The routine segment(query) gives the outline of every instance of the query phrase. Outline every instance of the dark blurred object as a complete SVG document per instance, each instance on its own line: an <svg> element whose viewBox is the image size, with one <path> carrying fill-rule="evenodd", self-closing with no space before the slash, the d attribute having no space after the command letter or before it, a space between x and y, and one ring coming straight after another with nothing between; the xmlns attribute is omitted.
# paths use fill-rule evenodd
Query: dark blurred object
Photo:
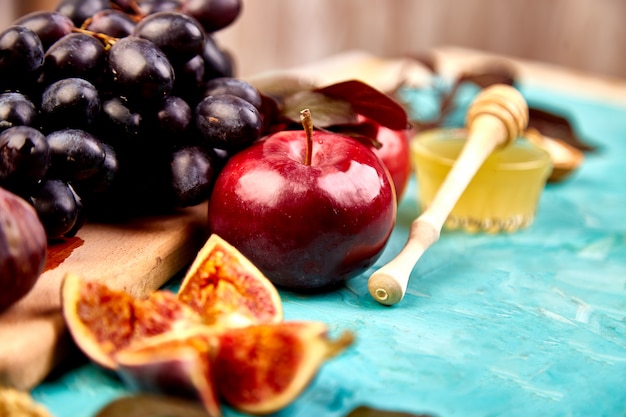
<svg viewBox="0 0 626 417"><path fill-rule="evenodd" d="M349 413L346 417L433 417L435 416L424 414L415 414L403 412L380 410L382 409L377 409L366 406L359 406Z"/></svg>
<svg viewBox="0 0 626 417"><path fill-rule="evenodd" d="M499 84L514 85L517 76L513 67L501 60L487 60L479 66L470 71L466 71L462 73L454 80L448 89L437 88L438 104L438 113L435 118L427 121L421 120L412 120L411 122L417 130L425 130L440 127L455 110L455 99L461 86L468 83L473 84L479 88L485 88L495 84ZM432 54L422 54L409 57L424 65L435 77L439 72L439 68L437 68L436 60ZM402 102L397 93L394 97L398 101Z"/></svg>
<svg viewBox="0 0 626 417"><path fill-rule="evenodd" d="M153 394L139 394L131 396L118 398L109 403L96 414L96 417L209 417L206 411L199 402L179 398L175 398Z"/></svg>
<svg viewBox="0 0 626 417"><path fill-rule="evenodd" d="M503 60L491 59L485 61L473 69L461 73L452 83L450 87L443 88L437 87L438 107L438 115L432 120L410 120L417 130L424 130L441 127L456 109L455 107L457 94L463 85L470 83L481 89L497 84L515 85L518 77L514 68ZM583 141L577 133L573 125L571 116L561 113L557 108L550 111L540 109L529 105L529 119L528 128L535 129L543 135L548 137L557 138L579 150L586 152L595 150L594 146ZM436 60L429 55L411 57L426 66L436 77L439 71L435 64ZM394 98L401 101L397 93Z"/></svg>

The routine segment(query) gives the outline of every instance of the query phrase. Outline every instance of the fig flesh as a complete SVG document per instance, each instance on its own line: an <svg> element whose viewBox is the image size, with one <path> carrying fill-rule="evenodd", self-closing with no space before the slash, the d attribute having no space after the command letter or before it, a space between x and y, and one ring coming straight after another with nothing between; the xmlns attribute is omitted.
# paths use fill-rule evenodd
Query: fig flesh
<svg viewBox="0 0 626 417"><path fill-rule="evenodd" d="M47 254L47 238L46 233L33 207L20 197L0 187L0 288L0 312L4 310L25 296L32 288L43 270Z"/></svg>
<svg viewBox="0 0 626 417"><path fill-rule="evenodd" d="M275 287L252 263L221 238L213 234L199 253L182 282L177 295L167 290L158 290L145 299L137 299L123 291L109 288L103 283L85 280L70 273L64 279L62 287L63 314L76 344L97 364L116 371L127 385L136 391L188 398L201 402L210 417L221 417L220 399L243 412L266 414L283 408L295 399L309 384L325 360L342 351L352 343L353 335L348 332L333 340L329 338L326 325L320 322L284 322L280 297Z"/></svg>
<svg viewBox="0 0 626 417"><path fill-rule="evenodd" d="M179 299L193 308L201 315L207 324L228 327L241 327L262 323L277 323L283 320L283 313L280 295L274 286L255 265L246 258L234 247L214 233L207 241L193 262L183 280L177 294Z"/></svg>
<svg viewBox="0 0 626 417"><path fill-rule="evenodd" d="M256 414L267 414L280 410L292 402L309 385L321 365L329 358L339 353L353 342L353 334L346 332L334 341L328 337L326 325L317 321L302 322L285 322L277 324L266 324L229 330L221 335L214 361L214 376L219 394L229 405L241 411Z"/></svg>
<svg viewBox="0 0 626 417"><path fill-rule="evenodd" d="M102 283L86 280L72 273L65 275L62 286L62 298L63 314L74 341L90 359L104 368L115 369L117 365L113 358L114 354L135 341L140 340L178 329L187 328L202 321L193 310L178 301L174 294L168 291L158 291L143 299L136 299L125 291L111 289Z"/></svg>
<svg viewBox="0 0 626 417"><path fill-rule="evenodd" d="M352 334L347 332L334 340L329 339L326 325L319 321L262 324L230 329L212 329L203 325L175 334L170 333L149 339L121 350L114 356L118 364L117 372L129 386L139 391L172 395L200 400L209 414L214 417L221 416L218 397L237 410L254 414L267 414L280 410L296 399L310 383L324 362L344 350L353 340Z"/></svg>

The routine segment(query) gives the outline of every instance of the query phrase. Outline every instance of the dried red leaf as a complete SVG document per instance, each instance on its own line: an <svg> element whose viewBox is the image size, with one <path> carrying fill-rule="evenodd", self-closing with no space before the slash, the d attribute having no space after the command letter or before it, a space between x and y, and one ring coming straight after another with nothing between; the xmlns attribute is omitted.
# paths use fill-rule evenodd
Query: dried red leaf
<svg viewBox="0 0 626 417"><path fill-rule="evenodd" d="M382 125L394 130L405 130L408 126L408 119L405 109L397 102L387 95L379 91L365 83L357 80L349 80L314 90L315 92L320 93L330 98L346 102L350 104L354 112L365 116L377 122Z"/></svg>
<svg viewBox="0 0 626 417"><path fill-rule="evenodd" d="M516 71L512 66L500 61L490 61L481 66L479 69L461 74L458 80L458 83L471 82L483 89L495 84L500 84L513 85L517 77Z"/></svg>
<svg viewBox="0 0 626 417"><path fill-rule="evenodd" d="M594 151L595 147L582 141L573 128L568 117L562 114L558 114L553 111L548 112L537 108L529 107L529 120L528 127L535 129L545 136L557 138L578 149L584 151Z"/></svg>
<svg viewBox="0 0 626 417"><path fill-rule="evenodd" d="M344 100L330 97L320 92L307 90L299 92L284 98L281 109L281 113L283 117L293 122L300 122L300 112L304 109L309 109L313 117L313 123L316 128L326 128L335 125L354 123L357 121L357 115L350 103Z"/></svg>
<svg viewBox="0 0 626 417"><path fill-rule="evenodd" d="M499 60L490 60L484 62L478 67L459 75L448 89L439 91L439 116L433 120L427 121L416 120L412 121L418 130L423 130L442 126L448 117L454 110L455 97L460 87L466 83L472 83L480 88L485 88L495 84L501 84L514 85L517 79L516 69L507 62ZM547 111L534 108L529 106L529 120L528 127L535 129L545 136L557 138L582 151L593 151L595 147L582 141L571 124L571 118L555 111Z"/></svg>

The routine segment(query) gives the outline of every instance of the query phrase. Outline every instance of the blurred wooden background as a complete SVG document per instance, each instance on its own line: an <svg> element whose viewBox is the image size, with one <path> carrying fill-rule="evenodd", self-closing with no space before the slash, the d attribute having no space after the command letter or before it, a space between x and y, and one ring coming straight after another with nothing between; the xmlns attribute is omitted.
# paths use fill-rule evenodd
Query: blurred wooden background
<svg viewBox="0 0 626 417"><path fill-rule="evenodd" d="M626 78L626 0L340 0L243 0L243 13L233 25L215 34L218 41L233 53L237 61L239 75L245 76L261 72L306 64L343 51L359 49L385 57L394 57L423 52L437 46L457 46L508 55L514 57L551 63L601 75ZM3 28L15 15L36 9L53 9L57 0L0 0L0 9Z"/></svg>

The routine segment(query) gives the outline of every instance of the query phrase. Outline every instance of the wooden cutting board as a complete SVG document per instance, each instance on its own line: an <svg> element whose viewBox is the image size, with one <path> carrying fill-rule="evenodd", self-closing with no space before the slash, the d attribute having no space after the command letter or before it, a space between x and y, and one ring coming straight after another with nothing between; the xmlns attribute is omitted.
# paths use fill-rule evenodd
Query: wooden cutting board
<svg viewBox="0 0 626 417"><path fill-rule="evenodd" d="M72 343L61 313L60 288L63 276L70 271L89 279L99 280L114 288L123 289L138 297L146 295L160 287L192 261L208 236L207 229L207 205L204 204L181 211L175 215L150 217L119 224L86 224L75 237L49 247L46 268L29 294L9 309L0 315L0 383L27 390L40 383L66 355Z"/></svg>

